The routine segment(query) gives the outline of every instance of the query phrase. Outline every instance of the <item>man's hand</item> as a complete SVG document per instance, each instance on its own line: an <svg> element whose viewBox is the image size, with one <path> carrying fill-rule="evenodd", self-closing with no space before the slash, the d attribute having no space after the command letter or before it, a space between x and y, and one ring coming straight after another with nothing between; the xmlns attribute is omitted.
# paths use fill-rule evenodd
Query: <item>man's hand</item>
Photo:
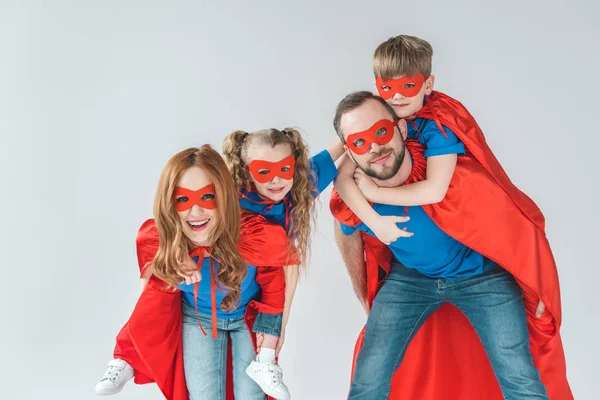
<svg viewBox="0 0 600 400"><path fill-rule="evenodd" d="M370 314L370 307L367 299L366 296L363 298L359 298L359 302L360 301L363 308L364 309L367 316Z"/></svg>
<svg viewBox="0 0 600 400"><path fill-rule="evenodd" d="M544 312L546 307L542 301L539 301L538 305L536 309L535 314L536 318L541 318Z"/></svg>
<svg viewBox="0 0 600 400"><path fill-rule="evenodd" d="M400 229L397 225L397 223L402 223L407 222L410 218L406 216L379 216L375 222L369 226L380 241L389 246L393 242L402 237L410 237L415 234L411 232L407 232L405 228Z"/></svg>

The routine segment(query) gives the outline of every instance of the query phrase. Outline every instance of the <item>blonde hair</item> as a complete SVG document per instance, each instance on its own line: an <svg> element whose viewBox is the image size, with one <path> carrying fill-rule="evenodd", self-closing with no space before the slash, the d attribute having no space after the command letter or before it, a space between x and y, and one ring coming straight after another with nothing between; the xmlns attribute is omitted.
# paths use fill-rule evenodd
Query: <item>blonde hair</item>
<svg viewBox="0 0 600 400"><path fill-rule="evenodd" d="M420 73L427 79L431 74L433 50L431 45L427 41L413 36L402 35L391 38L379 45L374 52L373 66L375 77L380 77L385 80L393 78L397 76L412 76Z"/></svg>
<svg viewBox="0 0 600 400"><path fill-rule="evenodd" d="M306 271L306 263L310 249L310 235L315 216L315 199L316 189L314 185L316 178L309 161L308 152L308 147L299 131L293 128L287 128L283 130L273 129L262 130L252 133L237 130L228 135L224 141L223 150L224 155L229 165L233 178L238 189L252 190L252 182L250 174L246 167L250 161L247 152L249 147L253 144L267 145L274 147L280 144L287 144L291 147L295 162L294 182L290 191L292 206L289 217L290 223L288 231L291 246L295 245L297 247L301 270Z"/></svg>
<svg viewBox="0 0 600 400"><path fill-rule="evenodd" d="M207 145L197 148L190 148L178 153L169 160L161 173L154 203L154 215L160 238L159 248L153 262L154 274L174 288L182 280L179 273L190 272L184 270L184 261L194 246L184 233L181 221L174 205L174 191L178 181L186 170L192 167L202 168L214 183L216 192L217 212L216 224L211 233L213 241L211 253L220 257L220 264L216 280L221 287L229 292L220 305L222 310L234 310L240 303L241 284L247 273L246 264L239 252L237 245L240 234L241 213L237 191L228 169L220 154Z"/></svg>

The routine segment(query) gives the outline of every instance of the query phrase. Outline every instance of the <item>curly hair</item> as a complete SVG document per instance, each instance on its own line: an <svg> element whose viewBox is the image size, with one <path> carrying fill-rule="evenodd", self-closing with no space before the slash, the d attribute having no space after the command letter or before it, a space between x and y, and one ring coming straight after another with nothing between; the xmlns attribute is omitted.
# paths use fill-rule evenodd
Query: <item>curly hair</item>
<svg viewBox="0 0 600 400"><path fill-rule="evenodd" d="M253 133L238 130L233 132L224 139L223 151L236 185L238 189L252 190L252 182L250 174L246 167L250 161L247 152L249 147L253 144L267 145L274 147L280 144L288 144L292 151L295 161L294 181L290 193L293 206L290 210L288 235L290 239L290 244L297 247L301 270L305 271L310 250L310 233L315 220L315 211L316 177L311 167L308 155L308 147L301 134L296 128L286 128L282 130L274 129L261 130Z"/></svg>

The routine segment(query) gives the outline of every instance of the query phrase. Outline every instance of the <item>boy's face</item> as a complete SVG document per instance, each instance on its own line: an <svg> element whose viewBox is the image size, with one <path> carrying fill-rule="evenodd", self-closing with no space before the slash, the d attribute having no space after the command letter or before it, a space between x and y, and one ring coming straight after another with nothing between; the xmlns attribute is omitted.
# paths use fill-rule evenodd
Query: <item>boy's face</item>
<svg viewBox="0 0 600 400"><path fill-rule="evenodd" d="M417 75L409 77L400 75L388 80L382 80L379 76L376 81L376 84L379 95L385 99L393 108L398 118L406 118L411 116L418 112L423 106L423 100L425 96L432 94L434 83L434 76L432 75L425 79L422 75Z"/></svg>

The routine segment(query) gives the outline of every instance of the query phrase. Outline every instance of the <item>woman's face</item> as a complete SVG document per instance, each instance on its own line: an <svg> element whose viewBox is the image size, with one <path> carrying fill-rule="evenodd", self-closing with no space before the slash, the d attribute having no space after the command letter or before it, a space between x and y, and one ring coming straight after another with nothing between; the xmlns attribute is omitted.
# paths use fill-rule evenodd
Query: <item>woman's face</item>
<svg viewBox="0 0 600 400"><path fill-rule="evenodd" d="M205 171L199 167L190 167L183 173L176 186L174 199L176 209L180 219L184 233L195 245L202 246L208 246L212 245L212 232L218 222L219 215L216 209L217 203L216 194L213 181Z"/></svg>
<svg viewBox="0 0 600 400"><path fill-rule="evenodd" d="M250 145L247 151L248 163L251 179L257 192L262 197L276 202L281 202L291 189L293 185L293 181L294 160L292 156L292 150L289 144L279 144L273 147L267 144L257 144Z"/></svg>

